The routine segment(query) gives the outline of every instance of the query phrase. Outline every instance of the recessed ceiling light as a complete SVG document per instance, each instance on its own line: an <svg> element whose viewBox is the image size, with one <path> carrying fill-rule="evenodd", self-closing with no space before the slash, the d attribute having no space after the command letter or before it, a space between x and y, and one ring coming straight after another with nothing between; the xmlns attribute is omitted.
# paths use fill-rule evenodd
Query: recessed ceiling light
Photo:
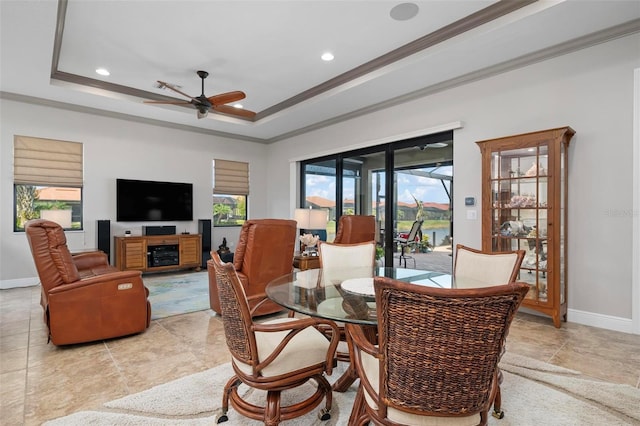
<svg viewBox="0 0 640 426"><path fill-rule="evenodd" d="M321 59L324 61L331 61L334 59L334 55L333 54L329 52L326 52L322 54Z"/></svg>
<svg viewBox="0 0 640 426"><path fill-rule="evenodd" d="M243 105L238 103L237 103L232 106L239 109L243 109Z"/></svg>
<svg viewBox="0 0 640 426"><path fill-rule="evenodd" d="M390 14L391 18L398 21L403 21L411 19L418 14L419 8L417 4L413 3L402 3L395 6L391 9Z"/></svg>
<svg viewBox="0 0 640 426"><path fill-rule="evenodd" d="M98 68L94 71L98 74L104 76L109 76L110 74L110 73L107 69L103 68Z"/></svg>

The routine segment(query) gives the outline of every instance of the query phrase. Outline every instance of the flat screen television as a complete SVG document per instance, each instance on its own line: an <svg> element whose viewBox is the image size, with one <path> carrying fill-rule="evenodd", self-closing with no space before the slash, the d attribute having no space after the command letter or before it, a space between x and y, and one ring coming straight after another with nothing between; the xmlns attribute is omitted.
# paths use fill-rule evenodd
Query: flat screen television
<svg viewBox="0 0 640 426"><path fill-rule="evenodd" d="M185 183L117 179L117 221L125 222L162 221L193 221L193 184Z"/></svg>

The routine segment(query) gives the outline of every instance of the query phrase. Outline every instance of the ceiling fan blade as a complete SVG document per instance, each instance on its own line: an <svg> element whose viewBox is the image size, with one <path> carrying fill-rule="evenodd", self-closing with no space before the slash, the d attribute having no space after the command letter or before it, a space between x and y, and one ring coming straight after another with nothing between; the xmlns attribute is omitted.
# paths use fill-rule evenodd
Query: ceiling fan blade
<svg viewBox="0 0 640 426"><path fill-rule="evenodd" d="M168 83L158 80L157 82L163 87L165 87L178 93L190 99L195 100L193 97L181 91L175 87Z"/></svg>
<svg viewBox="0 0 640 426"><path fill-rule="evenodd" d="M241 91L233 91L229 92L220 94L208 97L209 102L213 105L221 105L226 104L231 102L235 102L244 99L247 95Z"/></svg>
<svg viewBox="0 0 640 426"><path fill-rule="evenodd" d="M224 105L214 105L212 108L214 111L225 114L236 116L247 118L253 118L256 114L255 112L239 108L236 108L232 106Z"/></svg>
<svg viewBox="0 0 640 426"><path fill-rule="evenodd" d="M192 104L192 102L190 101L163 101L149 100L145 100L147 101L143 101L143 103L156 104L172 104L179 105L188 104Z"/></svg>

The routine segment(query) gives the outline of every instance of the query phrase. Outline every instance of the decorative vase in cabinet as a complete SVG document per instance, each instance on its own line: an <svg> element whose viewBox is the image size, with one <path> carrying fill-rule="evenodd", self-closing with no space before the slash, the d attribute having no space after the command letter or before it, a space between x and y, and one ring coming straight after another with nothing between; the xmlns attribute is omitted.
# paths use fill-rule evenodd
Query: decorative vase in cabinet
<svg viewBox="0 0 640 426"><path fill-rule="evenodd" d="M491 252L523 249L526 253L517 280L530 284L530 290L522 306L551 316L556 327L561 327L561 321L566 321L567 305L567 149L575 131L569 127L558 128L488 140L478 141L482 156L482 249Z"/></svg>

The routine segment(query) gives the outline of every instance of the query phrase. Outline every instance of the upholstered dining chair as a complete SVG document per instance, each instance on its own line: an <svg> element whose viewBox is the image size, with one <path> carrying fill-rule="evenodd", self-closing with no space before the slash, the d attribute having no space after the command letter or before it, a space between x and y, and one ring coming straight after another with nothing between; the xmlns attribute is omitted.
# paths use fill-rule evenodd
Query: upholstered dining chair
<svg viewBox="0 0 640 426"><path fill-rule="evenodd" d="M342 215L339 219L335 237L333 242L341 244L349 244L366 242L376 240L376 226L375 217L372 215Z"/></svg>
<svg viewBox="0 0 640 426"><path fill-rule="evenodd" d="M343 244L321 242L318 248L322 273L322 281L334 284L338 282L342 282L348 279L359 278L373 277L373 271L375 264L375 255L376 245L375 241L370 241L361 243ZM350 352L348 339L346 337L343 323L338 323L340 334L340 341L337 352L337 358L339 361L350 362ZM331 297L322 302L318 306L319 311L323 311L323 304L332 303Z"/></svg>
<svg viewBox="0 0 640 426"><path fill-rule="evenodd" d="M355 367L360 378L349 425L364 425L371 421L375 424L386 425L410 424L417 425L487 425L488 412L497 388L497 369L508 330L515 314L529 288L528 284L518 283L475 289L447 289L416 285L384 277L374 277L378 324L378 344L374 345L367 340L364 328L355 324L345 324L353 343Z"/></svg>
<svg viewBox="0 0 640 426"><path fill-rule="evenodd" d="M278 318L259 323L253 321L244 288L233 265L221 261L217 253L213 252L211 261L215 272L224 329L228 347L231 353L234 375L226 384L223 395L222 414L217 423L227 421L229 403L242 415L271 426L307 413L319 405L325 398L325 406L319 413L320 420L329 420L332 403L332 389L324 374L330 375L336 364L335 353L338 342L338 328L332 321L315 318ZM312 379L317 385L316 391L306 399L287 406L281 406L281 392L301 386ZM264 406L259 406L244 400L237 389L241 384L267 392ZM318 326L333 328L333 335L329 341L317 328Z"/></svg>
<svg viewBox="0 0 640 426"><path fill-rule="evenodd" d="M456 254L454 266L454 276L456 288L477 288L509 283L516 281L526 252L521 250L498 252L485 252L459 244L456 247ZM502 374L499 370L499 377L492 415L500 420L504 415L501 404L501 390Z"/></svg>
<svg viewBox="0 0 640 426"><path fill-rule="evenodd" d="M120 271L110 264L105 253L97 251L72 255L68 247L65 232L58 223L42 219L34 219L25 223L25 232L32 254L41 285L41 303L50 341L55 345L64 345L88 342L124 336L141 332L147 329L150 323L151 308L148 298L149 291L144 285L140 271Z"/></svg>
<svg viewBox="0 0 640 426"><path fill-rule="evenodd" d="M343 281L350 278L359 278L364 276L363 273L371 275L375 262L376 242L372 240L371 241L347 244L337 243L320 242L318 249L320 267L322 268L323 280L334 280Z"/></svg>
<svg viewBox="0 0 640 426"><path fill-rule="evenodd" d="M525 254L525 250L520 250L497 252L485 252L459 244L457 244L455 257L453 274L456 282L456 286L462 285L466 288L477 287L482 287L500 284L504 284L516 281Z"/></svg>

